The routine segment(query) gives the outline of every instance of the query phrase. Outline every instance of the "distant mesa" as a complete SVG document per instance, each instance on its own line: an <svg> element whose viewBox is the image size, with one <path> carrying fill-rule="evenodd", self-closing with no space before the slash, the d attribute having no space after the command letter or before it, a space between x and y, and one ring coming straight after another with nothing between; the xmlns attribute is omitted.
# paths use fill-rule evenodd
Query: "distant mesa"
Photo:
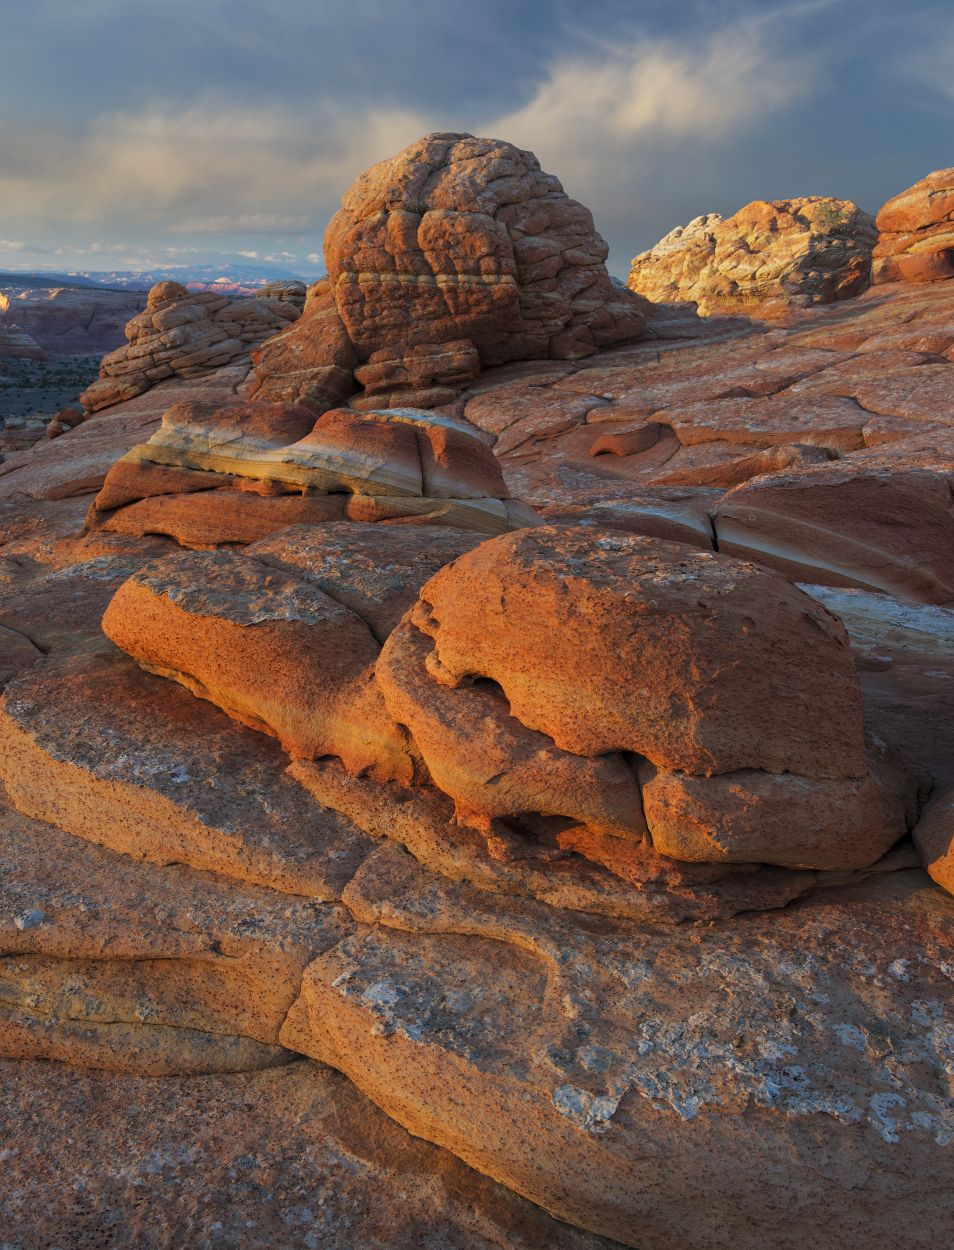
<svg viewBox="0 0 954 1250"><path fill-rule="evenodd" d="M632 261L628 286L655 303L694 302L703 316L715 312L752 312L783 315L790 308L832 303L858 294L868 285L872 250L877 239L873 219L850 201L815 196L787 200L752 202L727 219L716 213L701 216L672 232Z"/></svg>
<svg viewBox="0 0 954 1250"><path fill-rule="evenodd" d="M83 287L30 287L23 289L3 286L0 281L0 336L14 325L33 340L43 352L53 355L99 355L112 350L123 341L125 324L145 306L145 294L140 292L100 290Z"/></svg>
<svg viewBox="0 0 954 1250"><path fill-rule="evenodd" d="M876 218L880 237L874 250L873 281L879 283L902 281L916 283L936 281L954 277L954 166L933 172L885 204Z"/></svg>

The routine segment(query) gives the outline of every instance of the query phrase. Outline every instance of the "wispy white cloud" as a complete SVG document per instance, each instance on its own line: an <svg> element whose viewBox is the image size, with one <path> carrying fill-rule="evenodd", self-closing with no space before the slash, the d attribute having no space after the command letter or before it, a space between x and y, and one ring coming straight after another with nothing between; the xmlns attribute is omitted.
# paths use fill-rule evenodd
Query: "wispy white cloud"
<svg viewBox="0 0 954 1250"><path fill-rule="evenodd" d="M589 40L576 56L564 56L545 70L521 107L490 116L456 116L335 98L263 108L218 95L203 95L188 103L159 103L145 110L99 114L77 140L34 126L4 127L0 135L0 204L17 209L12 224L41 223L46 235L113 227L156 241L160 235L229 234L264 255L256 236L306 232L297 240L311 265L322 262L316 244L342 192L362 169L434 129L460 129L498 136L535 151L544 167L559 175L569 190L600 212L613 213L632 192L647 150L665 148L677 165L682 145L735 141L812 90L815 72L799 54L788 50L777 22L735 20L708 34L678 40L638 38L612 45ZM295 260L294 252L268 252L279 259ZM139 246L109 245L111 253Z"/></svg>
<svg viewBox="0 0 954 1250"><path fill-rule="evenodd" d="M26 247L25 241L19 241L0 239L0 252L22 252Z"/></svg>

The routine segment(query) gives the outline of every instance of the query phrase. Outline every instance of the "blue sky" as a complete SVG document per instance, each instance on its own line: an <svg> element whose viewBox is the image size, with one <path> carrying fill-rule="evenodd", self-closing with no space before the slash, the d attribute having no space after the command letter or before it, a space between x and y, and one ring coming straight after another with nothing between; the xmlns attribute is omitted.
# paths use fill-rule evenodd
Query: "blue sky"
<svg viewBox="0 0 954 1250"><path fill-rule="evenodd" d="M932 169L954 164L954 4L949 0L801 0L783 3L747 0L589 0L586 5L558 0L160 0L0 0L0 267L124 268L213 259L223 253L272 257L296 271L318 272L323 228L350 180L362 169L431 130L461 130L504 138L531 149L572 195L588 204L611 247L610 268L623 276L631 255L700 212L730 213L751 199L825 193L854 199L869 211Z"/></svg>

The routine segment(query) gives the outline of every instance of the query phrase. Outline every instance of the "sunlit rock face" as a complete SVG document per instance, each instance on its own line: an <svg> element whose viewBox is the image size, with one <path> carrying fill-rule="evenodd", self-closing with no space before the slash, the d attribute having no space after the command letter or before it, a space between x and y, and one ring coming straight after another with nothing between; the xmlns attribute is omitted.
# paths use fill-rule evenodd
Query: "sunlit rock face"
<svg viewBox="0 0 954 1250"><path fill-rule="evenodd" d="M954 278L954 167L935 171L887 202L877 215L878 242L874 251L873 280L877 283L900 281L919 283Z"/></svg>
<svg viewBox="0 0 954 1250"><path fill-rule="evenodd" d="M328 406L345 398L349 369L368 361L367 372L357 376L371 395L382 383L380 366L388 365L391 402L427 407L446 401L460 382L460 361L448 371L445 345L454 344L458 358L470 354L464 379L475 369L522 359L574 359L641 335L645 323L643 302L614 283L604 267L608 248L596 230L589 210L567 196L557 178L542 171L534 155L503 141L460 134L433 134L361 174L345 195L324 236L328 282L314 289L301 324L257 352L249 394L289 398L287 375L296 373L293 396Z"/></svg>
<svg viewBox="0 0 954 1250"><path fill-rule="evenodd" d="M252 542L289 525L340 520L448 525L485 534L501 533L538 520L533 511L510 496L498 462L478 430L462 420L412 409L361 412L348 409L334 409L317 418L302 404L232 400L222 403L185 402L169 407L149 441L134 447L110 468L88 519L91 526L129 535L167 534L189 548Z"/></svg>
<svg viewBox="0 0 954 1250"><path fill-rule="evenodd" d="M824 304L855 296L868 285L871 254L876 236L873 220L852 202L822 197L805 197L789 200L752 202L727 219L716 213L701 216L669 233L650 250L633 258L628 286L655 303L694 302L701 313L734 311L756 316L783 316L788 308Z"/></svg>
<svg viewBox="0 0 954 1250"><path fill-rule="evenodd" d="M309 1245L691 1250L937 1250L954 1222L951 1030L954 865L954 282L894 282L831 305L788 303L780 323L657 304L642 339L585 355L487 363L495 312L454 305L446 337L356 346L329 278L309 290L306 316L256 350L271 368L260 395L244 396L249 356L192 377L174 376L75 425L0 464L0 1071L11 1113L11 1184L0 1188L0 1222L31 1244L75 1247L122 1229L138 1244ZM373 283L345 278L342 286L382 313ZM373 234L405 201L358 220ZM446 257L419 277L458 273Z"/></svg>
<svg viewBox="0 0 954 1250"><path fill-rule="evenodd" d="M298 317L297 301L284 298L234 299L212 292L190 292L179 283L164 280L151 288L145 310L127 323L125 332L128 343L103 358L99 379L83 393L82 401L86 411L95 412L135 397L166 379L196 379L229 365L248 360L251 349Z"/></svg>

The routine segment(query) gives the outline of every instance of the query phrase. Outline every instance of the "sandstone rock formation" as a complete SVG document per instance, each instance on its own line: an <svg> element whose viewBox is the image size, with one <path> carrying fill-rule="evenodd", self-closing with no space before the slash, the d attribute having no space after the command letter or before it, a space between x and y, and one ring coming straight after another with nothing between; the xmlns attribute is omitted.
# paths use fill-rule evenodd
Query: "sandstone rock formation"
<svg viewBox="0 0 954 1250"><path fill-rule="evenodd" d="M225 404L195 402L172 405L147 443L133 448L110 468L91 514L91 523L126 534L164 533L175 537L182 545L200 547L225 542L251 542L287 525L344 519L393 523L447 524L484 533L499 533L536 520L534 513L510 497L497 461L476 429L459 420L406 408L362 413L344 409L331 410L317 419L302 405L233 400Z"/></svg>
<svg viewBox="0 0 954 1250"><path fill-rule="evenodd" d="M247 358L251 348L298 317L296 305L284 298L232 300L211 292L189 292L177 282L160 282L150 290L145 310L131 319L124 330L129 343L106 356L101 365L100 377L81 397L88 412L98 411L143 393L158 382L175 377L194 378Z"/></svg>
<svg viewBox="0 0 954 1250"><path fill-rule="evenodd" d="M686 226L676 228L649 250L633 258L628 286L654 303L694 302L702 314L723 311L739 311L759 317L783 316L789 308L829 303L856 295L868 285L872 249L877 238L873 220L852 202L816 196L770 202L754 201L727 219L716 213L697 217Z"/></svg>
<svg viewBox="0 0 954 1250"><path fill-rule="evenodd" d="M875 283L899 281L922 283L954 277L954 167L935 171L885 204L877 215L878 241L874 250L872 276Z"/></svg>
<svg viewBox="0 0 954 1250"><path fill-rule="evenodd" d="M363 173L346 193L324 236L328 281L313 289L301 323L256 353L249 395L309 401L319 410L342 402L352 390L350 371L368 361L363 381L370 396L393 386L403 404L426 408L447 401L440 379L449 347L467 358L466 371L519 359L573 359L640 336L644 328L643 303L614 284L605 270L606 244L596 232L589 211L566 195L556 177L543 173L535 157L504 142L459 134L432 134ZM455 363L444 381L460 384L460 366ZM380 366L388 366L386 386Z"/></svg>
<svg viewBox="0 0 954 1250"><path fill-rule="evenodd" d="M265 283L256 293L257 298L265 300L276 300L280 302L287 302L293 306L300 315L304 308L306 300L307 289L305 283L295 280L276 279Z"/></svg>
<svg viewBox="0 0 954 1250"><path fill-rule="evenodd" d="M82 1250L93 1241L299 1249L313 1244L663 1250L845 1250L937 1250L954 1222L951 966L954 751L954 407L954 283L883 284L836 306L789 307L784 326L672 308L654 316L645 339L585 356L487 363L471 333L356 349L328 281L311 288L306 318L262 348L276 392L244 398L248 361L193 378L171 378L0 463L0 1073L7 1115L0 1224L10 1244ZM405 395L427 392L437 411L381 411ZM295 336L311 316L334 360Z"/></svg>
<svg viewBox="0 0 954 1250"><path fill-rule="evenodd" d="M34 1234L20 1245L54 1245L64 1250L85 1250L108 1236L141 1250L167 1250L171 1246L225 1246L251 1250L291 1250L336 1246L378 1250L499 1250L614 1250L615 1243L573 1228L398 1126L337 1072L311 1061L223 1077L146 1077L22 1061L0 1063L0 1097L22 1143L5 1163L8 1183L0 1194L0 1220L5 1228Z"/></svg>
<svg viewBox="0 0 954 1250"><path fill-rule="evenodd" d="M48 289L0 289L0 333L15 323L33 338L46 353L61 355L101 355L114 350L124 342L124 332L127 321L144 311L146 294L135 291L120 291L65 287Z"/></svg>

